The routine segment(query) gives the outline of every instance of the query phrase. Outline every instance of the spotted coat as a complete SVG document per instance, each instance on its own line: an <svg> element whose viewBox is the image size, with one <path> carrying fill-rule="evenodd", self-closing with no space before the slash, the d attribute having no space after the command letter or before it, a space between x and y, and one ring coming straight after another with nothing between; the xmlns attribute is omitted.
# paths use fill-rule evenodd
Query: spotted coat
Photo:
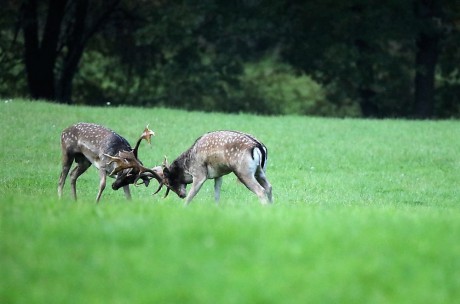
<svg viewBox="0 0 460 304"><path fill-rule="evenodd" d="M219 201L220 193L220 188L222 181L221 177L232 172L237 176L239 180L258 196L263 203L272 201L271 186L265 176L266 164L268 153L266 146L251 135L236 131L215 131L205 134L197 139L189 149L183 153L167 168L163 172L170 189L177 193L181 197L185 197L186 185L192 183L192 187L186 199L186 203L190 203L206 179L215 179L215 199Z"/></svg>
<svg viewBox="0 0 460 304"><path fill-rule="evenodd" d="M137 149L145 133L141 137L138 141L134 150L131 147L127 140L113 131L103 126L97 124L81 122L73 125L63 130L61 134L62 168L58 186L58 194L61 198L65 181L73 162L77 164L70 174L71 188L74 199L76 199L76 180L82 174L93 164L99 170L100 180L99 191L95 200L99 201L106 184L106 175L116 179L112 185L112 189L116 190L123 187L126 197L131 198L129 184L136 182L138 178L142 178L145 184L148 185L150 174L144 173L135 168L131 168L120 170L120 165L118 161L124 161L123 165L129 165L133 164L141 166L145 168L137 158ZM116 158L122 154L132 156L130 159L126 158ZM146 130L154 132L146 128Z"/></svg>

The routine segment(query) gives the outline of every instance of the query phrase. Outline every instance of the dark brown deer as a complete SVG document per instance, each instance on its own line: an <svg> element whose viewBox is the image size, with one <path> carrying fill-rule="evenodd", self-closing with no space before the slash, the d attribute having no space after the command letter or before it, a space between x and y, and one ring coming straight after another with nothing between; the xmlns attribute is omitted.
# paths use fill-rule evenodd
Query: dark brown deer
<svg viewBox="0 0 460 304"><path fill-rule="evenodd" d="M154 132L146 127L140 138L138 140L133 150L126 139L113 131L100 125L89 123L78 123L63 130L61 136L62 160L62 171L60 175L58 187L58 194L61 198L65 181L74 160L76 165L70 174L70 181L73 198L77 199L76 188L76 182L79 176L85 172L92 164L99 170L100 180L99 189L96 200L98 202L106 185L106 179L107 175L116 179L112 185L113 190L117 190L123 187L126 196L129 200L131 197L129 186L131 184L137 185L138 180L142 179L143 183L147 186L151 178L155 178L159 181L163 180L153 171L143 166L138 157L138 149L141 142L144 139L150 143L150 139Z"/></svg>
<svg viewBox="0 0 460 304"><path fill-rule="evenodd" d="M251 135L235 131L214 131L206 134L197 139L189 149L183 153L169 166L165 160L163 167L155 167L154 169L163 179L157 193L163 184L167 187L165 198L171 189L181 198L186 198L186 204L189 204L207 179L214 179L215 201L219 201L222 176L233 172L244 185L258 196L262 204L272 203L272 187L265 175L267 159L267 147ZM192 187L186 196L186 186L191 183Z"/></svg>

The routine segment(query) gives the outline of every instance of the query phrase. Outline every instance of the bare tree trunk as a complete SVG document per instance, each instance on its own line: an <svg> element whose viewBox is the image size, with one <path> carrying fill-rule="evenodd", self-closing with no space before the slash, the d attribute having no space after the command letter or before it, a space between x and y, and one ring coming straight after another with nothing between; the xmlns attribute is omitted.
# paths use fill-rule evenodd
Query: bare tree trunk
<svg viewBox="0 0 460 304"><path fill-rule="evenodd" d="M46 9L47 14L46 21L41 42L39 35L39 0L25 0L21 8L22 25L25 43L25 61L28 84L31 97L35 99L47 99L70 103L72 92L72 83L85 47L88 41L109 19L120 4L120 0L108 1L94 11L89 10L89 0L49 0ZM57 72L56 63L59 55L63 55L61 69ZM61 54L59 50L65 50ZM90 19L87 15L92 14Z"/></svg>
<svg viewBox="0 0 460 304"><path fill-rule="evenodd" d="M417 118L431 118L434 113L435 78L435 71L438 55L438 48L439 38L435 36L430 36L422 33L417 42L416 70L415 81L415 92L414 113Z"/></svg>
<svg viewBox="0 0 460 304"><path fill-rule="evenodd" d="M78 70L78 66L88 41L93 36L106 24L120 4L121 0L106 1L101 9L97 10L91 12L89 0L79 0L72 3L75 5L72 18L73 21L72 28L68 29L70 35L65 43L67 47L67 52L63 60L61 69L57 83L56 94L57 100L68 103L72 103L72 85L74 77Z"/></svg>
<svg viewBox="0 0 460 304"><path fill-rule="evenodd" d="M380 112L379 106L375 103L376 92L371 88L374 86L375 80L374 71L372 65L372 55L373 51L371 46L369 42L363 39L356 39L354 44L359 54L356 64L360 77L360 81L358 89L359 103L362 115L367 118L377 118L382 116Z"/></svg>
<svg viewBox="0 0 460 304"><path fill-rule="evenodd" d="M441 4L439 0L416 0L415 5L415 13L419 23L420 30L417 37L416 44L417 49L416 54L415 70L416 74L415 76L414 111L414 115L418 118L431 118L434 113L435 79L435 70L437 63L439 51L439 44L441 36L440 30L438 29L440 20L441 10Z"/></svg>
<svg viewBox="0 0 460 304"><path fill-rule="evenodd" d="M47 99L51 100L55 98L55 78L54 69L58 53L57 51L62 19L67 0L49 0L49 7L42 39L40 42L39 34L37 8L37 0L26 0L23 4L21 9L25 47L25 63L29 90L32 98L37 99Z"/></svg>
<svg viewBox="0 0 460 304"><path fill-rule="evenodd" d="M89 4L89 0L81 0L75 3L74 25L69 38L67 52L63 62L63 66L60 75L57 86L56 95L57 99L62 102L71 103L72 91L72 85L74 77L78 69L78 66L84 50L88 36L87 28L86 24Z"/></svg>

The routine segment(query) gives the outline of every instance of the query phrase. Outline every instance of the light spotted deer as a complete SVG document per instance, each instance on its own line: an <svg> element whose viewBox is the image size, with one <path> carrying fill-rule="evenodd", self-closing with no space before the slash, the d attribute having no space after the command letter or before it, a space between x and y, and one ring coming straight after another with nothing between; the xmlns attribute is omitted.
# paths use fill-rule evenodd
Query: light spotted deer
<svg viewBox="0 0 460 304"><path fill-rule="evenodd" d="M140 178L147 187L151 178L156 178L159 182L161 179L154 171L143 166L138 157L138 149L141 142L144 139L150 143L150 139L154 132L146 127L140 138L138 140L133 150L126 139L113 131L100 125L89 123L78 123L63 130L61 136L62 160L62 171L60 175L58 187L58 196L61 197L66 178L73 162L77 164L70 174L70 181L73 198L77 199L76 188L76 182L79 176L85 172L92 164L99 170L100 179L99 190L96 199L98 203L102 193L105 188L107 175L116 179L112 185L113 190L117 190L123 186L126 197L131 198L129 184L136 184Z"/></svg>
<svg viewBox="0 0 460 304"><path fill-rule="evenodd" d="M165 198L171 189L181 198L186 198L186 204L190 203L207 179L214 179L215 201L219 201L222 176L233 172L244 185L258 196L262 204L272 203L272 187L265 175L267 160L267 147L251 135L235 131L216 131L205 134L196 140L192 146L169 165L165 162L162 167L153 168L163 179L156 193L158 192L163 184L167 187ZM190 191L186 196L186 185L192 183Z"/></svg>

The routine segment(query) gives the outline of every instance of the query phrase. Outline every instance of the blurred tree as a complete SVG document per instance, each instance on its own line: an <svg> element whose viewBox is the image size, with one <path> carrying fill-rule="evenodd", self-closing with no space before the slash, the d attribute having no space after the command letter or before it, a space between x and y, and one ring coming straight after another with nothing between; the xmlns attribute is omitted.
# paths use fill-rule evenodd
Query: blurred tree
<svg viewBox="0 0 460 304"><path fill-rule="evenodd" d="M22 63L22 59L23 45L19 42L20 30L17 11L19 10L19 4L14 1L9 1L4 3L0 17L0 68L2 72L0 74L0 96L11 97L24 95L26 84Z"/></svg>
<svg viewBox="0 0 460 304"><path fill-rule="evenodd" d="M89 104L124 104L154 106L158 105L210 111L238 112L243 111L270 114L293 113L319 115L356 115L356 108L365 117L440 117L460 116L460 57L458 51L460 10L458 1L420 0L390 0L383 3L376 0L354 0L339 2L331 0L289 1L158 0L146 1L110 0L106 1L72 0L6 0L0 19L0 63L4 72L0 76L0 95L20 95L27 83L31 97Z"/></svg>
<svg viewBox="0 0 460 304"><path fill-rule="evenodd" d="M76 81L77 97L82 92L82 98L88 100L89 96L83 96L97 77L101 89L99 94L92 95L115 104L123 102L142 105L163 105L201 110L235 112L243 111L260 112L256 103L248 110L240 92L243 90L240 76L243 72L244 61L260 58L270 46L267 42L264 50L258 42L270 36L269 31L257 32L264 27L253 17L257 6L249 3L206 0L208 1L158 1L124 10L130 12L131 16L119 15L102 32L100 37L93 40L88 49L94 57L99 57L96 53L101 54L105 57L111 56L112 60L106 60L107 67L111 66L111 73L93 73L94 63L82 64L82 71ZM104 89L105 85L111 89Z"/></svg>
<svg viewBox="0 0 460 304"><path fill-rule="evenodd" d="M443 12L443 22L442 26L444 33L440 45L440 51L438 68L436 74L436 91L434 107L434 112L437 117L460 117L460 53L458 50L458 46L460 39L460 1L445 1L446 8Z"/></svg>
<svg viewBox="0 0 460 304"><path fill-rule="evenodd" d="M406 40L410 35L411 24L401 25L410 19L407 12L411 9L411 3L395 1L383 4L378 1L367 1L357 0L338 3L334 1L327 1L292 2L286 9L286 18L293 20L289 23L289 32L283 52L284 58L313 77L327 88L329 99L339 105L349 99L356 100L361 108L362 115L366 117L403 116L407 114L411 105L409 76L412 57Z"/></svg>
<svg viewBox="0 0 460 304"><path fill-rule="evenodd" d="M328 89L331 101L339 102L350 98L358 101L363 117L387 117L392 116L413 117L432 117L435 97L435 74L438 60L447 50L457 48L450 38L459 30L451 26L458 18L459 12L449 0L442 6L439 0L388 1L384 3L377 1L355 0L339 3L330 0L305 2L292 0L288 2L284 10L284 17L279 24L288 24L284 33L286 42L283 51L284 58L297 67L311 75ZM453 30L446 31L446 26Z"/></svg>

